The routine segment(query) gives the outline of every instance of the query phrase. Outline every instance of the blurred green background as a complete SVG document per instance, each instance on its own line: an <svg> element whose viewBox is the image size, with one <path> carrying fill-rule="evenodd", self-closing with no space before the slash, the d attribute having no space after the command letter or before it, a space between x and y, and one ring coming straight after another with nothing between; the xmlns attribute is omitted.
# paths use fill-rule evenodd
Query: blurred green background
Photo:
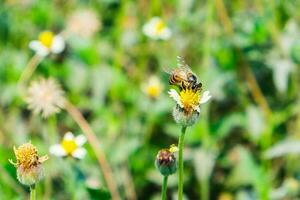
<svg viewBox="0 0 300 200"><path fill-rule="evenodd" d="M298 199L300 174L300 98L299 94L300 32L300 1L260 0L216 0L208 1L186 0L151 1L85 0L54 1L40 0L1 0L0 8L0 200L26 199L28 188L21 186L17 181L14 167L7 160L14 157L12 147L30 141L37 146L41 155L49 154L49 147L58 142L66 131L72 131L75 135L82 134L81 130L65 111L45 119L38 115L33 115L18 92L17 85L20 76L34 52L27 47L30 41L36 39L41 31L50 30L56 33L71 33L64 35L67 46L63 54L48 56L41 62L31 80L40 77L53 77L59 81L66 93L66 97L79 108L96 133L113 169L122 199L160 199L161 175L155 170L154 161L158 150L177 143L181 127L172 120L173 100L168 97L168 76L163 69L176 66L176 56L182 56L198 76L205 90L209 90L213 97L209 103L202 106L200 120L187 130L184 155L185 161L185 181L184 190L186 199L250 200L259 199ZM38 186L38 199L66 200L71 199L111 199L90 144L85 144L88 154L83 160L63 159L52 156L45 164L45 178ZM153 16L160 16L173 34L166 40L154 40L143 34L143 27ZM164 88L155 98L151 98L145 89L151 76L156 76ZM176 199L177 185L177 175L173 175L169 181L168 199Z"/></svg>

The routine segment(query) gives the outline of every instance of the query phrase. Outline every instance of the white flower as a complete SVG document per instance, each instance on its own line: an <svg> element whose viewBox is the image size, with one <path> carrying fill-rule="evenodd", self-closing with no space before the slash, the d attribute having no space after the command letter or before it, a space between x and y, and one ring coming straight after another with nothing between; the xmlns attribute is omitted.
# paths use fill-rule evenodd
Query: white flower
<svg viewBox="0 0 300 200"><path fill-rule="evenodd" d="M78 159L83 159L86 154L86 150L82 147L85 142L86 144L86 139L84 135L79 135L75 137L74 137L73 133L69 132L68 132L64 135L63 139L60 144L56 144L51 146L49 151L50 151L51 154L60 157L71 156Z"/></svg>
<svg viewBox="0 0 300 200"><path fill-rule="evenodd" d="M48 55L50 53L58 54L62 52L65 48L65 42L62 36L58 35L54 35L54 33L50 31L45 31L40 33L38 40L34 40L29 43L29 47L36 52L39 56L43 57Z"/></svg>
<svg viewBox="0 0 300 200"><path fill-rule="evenodd" d="M83 10L78 10L73 13L72 14L69 18L67 24L67 31L80 36L83 37L87 38L91 37L100 29L101 25L99 18L96 14L96 13L91 10L85 9L81 9Z"/></svg>
<svg viewBox="0 0 300 200"><path fill-rule="evenodd" d="M210 93L209 91L205 91L201 96L199 90L192 90L186 89L188 90L182 90L179 94L175 89L171 89L168 93L169 93L170 97L174 99L177 104L178 105L187 113L192 113L190 112L197 111L199 114L200 112L200 105L205 103L208 102L211 97Z"/></svg>
<svg viewBox="0 0 300 200"><path fill-rule="evenodd" d="M174 107L173 112L173 117L176 122L176 123L180 124L184 126L190 126L192 125L198 120L200 112L200 105L206 103L211 97L209 91L205 91L202 96L200 93L200 90L184 89L179 92L181 93L178 93L175 89L171 89L168 93L169 93L170 97L174 99L177 105Z"/></svg>
<svg viewBox="0 0 300 200"><path fill-rule="evenodd" d="M53 79L51 78L47 79L41 78L40 80L31 82L31 83L28 89L28 93L26 99L25 99L28 104L28 108L32 110L35 114L41 113L43 117L47 117L52 114L57 113L61 110L60 109L64 107L64 104L65 100L63 95L64 93L61 89L59 84Z"/></svg>
<svg viewBox="0 0 300 200"><path fill-rule="evenodd" d="M161 39L164 40L168 40L171 36L171 30L167 27L165 23L161 18L157 17L153 17L152 19L143 26L143 33L147 36L155 40Z"/></svg>
<svg viewBox="0 0 300 200"><path fill-rule="evenodd" d="M163 90L163 85L159 79L159 78L155 76L151 76L148 81L147 83L142 85L142 91L146 94L151 98L155 99L159 97Z"/></svg>

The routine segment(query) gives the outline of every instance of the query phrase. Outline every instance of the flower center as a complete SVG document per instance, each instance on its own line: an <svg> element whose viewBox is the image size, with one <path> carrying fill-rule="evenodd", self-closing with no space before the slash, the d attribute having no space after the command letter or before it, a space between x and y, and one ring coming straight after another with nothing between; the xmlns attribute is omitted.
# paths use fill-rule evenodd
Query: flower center
<svg viewBox="0 0 300 200"><path fill-rule="evenodd" d="M147 93L150 97L155 98L159 96L160 92L160 88L157 86L149 86L147 89Z"/></svg>
<svg viewBox="0 0 300 200"><path fill-rule="evenodd" d="M75 141L74 139L70 140L63 140L61 143L61 144L63 148L66 152L66 153L70 155L71 154L78 148L78 146Z"/></svg>
<svg viewBox="0 0 300 200"><path fill-rule="evenodd" d="M187 90L182 90L180 93L180 99L183 106L184 110L189 111L194 108L194 107L199 105L200 101L200 94L198 90L186 89Z"/></svg>
<svg viewBox="0 0 300 200"><path fill-rule="evenodd" d="M156 34L160 34L165 27L166 27L165 23L161 20L158 22L157 23L155 27L155 32Z"/></svg>
<svg viewBox="0 0 300 200"><path fill-rule="evenodd" d="M50 48L52 45L53 40L54 36L55 35L51 32L49 31L46 31L42 32L39 36L39 40L42 44L48 48Z"/></svg>
<svg viewBox="0 0 300 200"><path fill-rule="evenodd" d="M29 143L28 143L21 145L18 149L14 149L18 164L24 168L24 170L28 169L38 162L38 158L37 151L36 147Z"/></svg>

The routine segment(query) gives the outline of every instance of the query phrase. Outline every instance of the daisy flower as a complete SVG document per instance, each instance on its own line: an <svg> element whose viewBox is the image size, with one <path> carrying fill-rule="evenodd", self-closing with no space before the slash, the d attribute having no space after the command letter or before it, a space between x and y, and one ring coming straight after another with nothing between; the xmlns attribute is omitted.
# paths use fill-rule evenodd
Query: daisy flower
<svg viewBox="0 0 300 200"><path fill-rule="evenodd" d="M176 122L181 124L190 125L194 124L197 119L198 119L200 112L200 105L205 103L208 102L211 97L210 92L206 90L202 95L200 91L201 90L189 89L183 89L178 93L175 89L171 89L168 93L169 93L170 97L175 100L176 104L177 104L173 111L173 116Z"/></svg>
<svg viewBox="0 0 300 200"><path fill-rule="evenodd" d="M29 142L17 147L19 148L13 147L16 159L16 163L11 160L9 160L10 163L14 165L17 169L17 177L20 182L22 184L30 186L35 184L42 179L44 175L42 165L42 163L49 159L47 155L40 157L38 156L38 152L36 147Z"/></svg>
<svg viewBox="0 0 300 200"><path fill-rule="evenodd" d="M155 40L160 40L158 39L164 40L168 40L171 36L171 30L170 30L162 19L158 17L153 17L152 19L143 26L143 33L150 38L154 39Z"/></svg>
<svg viewBox="0 0 300 200"><path fill-rule="evenodd" d="M78 10L71 14L71 15L68 20L66 30L74 34L78 35L82 37L89 38L93 36L101 27L101 22L100 24L99 18L96 13L91 10L85 9L81 10Z"/></svg>
<svg viewBox="0 0 300 200"><path fill-rule="evenodd" d="M45 32L41 32L38 38L38 40L34 40L29 43L29 47L37 53L35 54L37 54L42 57L46 56L50 53L57 54L61 53L65 48L65 42L62 36L58 35L54 35L54 33L50 31L43 31Z"/></svg>
<svg viewBox="0 0 300 200"><path fill-rule="evenodd" d="M28 108L32 110L35 114L41 113L44 118L48 117L52 114L57 113L61 110L60 109L64 107L65 98L64 97L64 93L61 89L60 85L53 79L51 78L47 79L41 78L40 80L34 81L29 86L27 95L26 99L25 99L28 104Z"/></svg>
<svg viewBox="0 0 300 200"><path fill-rule="evenodd" d="M163 85L159 79L159 78L155 76L151 76L146 84L143 84L142 87L143 92L148 96L153 99L157 99L159 97L163 90Z"/></svg>
<svg viewBox="0 0 300 200"><path fill-rule="evenodd" d="M72 132L67 132L64 136L60 144L56 144L50 147L50 152L51 154L59 157L63 157L70 156L74 158L81 159L83 159L86 154L86 150L82 147L86 141L86 137L83 135L79 135L75 137Z"/></svg>

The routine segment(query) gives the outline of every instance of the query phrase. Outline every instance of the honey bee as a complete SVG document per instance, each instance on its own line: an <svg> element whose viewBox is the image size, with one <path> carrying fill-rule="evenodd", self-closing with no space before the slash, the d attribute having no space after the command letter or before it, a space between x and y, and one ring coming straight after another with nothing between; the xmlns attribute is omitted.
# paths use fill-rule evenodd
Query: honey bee
<svg viewBox="0 0 300 200"><path fill-rule="evenodd" d="M178 65L175 69L171 70L169 70L169 76L170 74L169 81L170 85L176 85L180 87L182 89L186 89L201 90L202 86L202 83L198 82L198 78L197 77L192 71L190 68L181 57L178 56L177 59Z"/></svg>

